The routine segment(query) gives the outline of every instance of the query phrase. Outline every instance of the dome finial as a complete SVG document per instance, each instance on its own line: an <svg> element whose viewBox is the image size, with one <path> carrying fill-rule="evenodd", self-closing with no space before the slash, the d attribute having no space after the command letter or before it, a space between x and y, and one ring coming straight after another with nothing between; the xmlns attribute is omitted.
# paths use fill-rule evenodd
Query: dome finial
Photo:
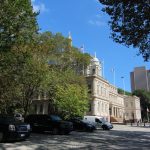
<svg viewBox="0 0 150 150"><path fill-rule="evenodd" d="M70 39L70 44L72 48L72 38L70 30L68 34L68 39Z"/></svg>
<svg viewBox="0 0 150 150"><path fill-rule="evenodd" d="M96 51L95 53L95 59L96 57Z"/></svg>
<svg viewBox="0 0 150 150"><path fill-rule="evenodd" d="M84 43L80 48L81 52L84 53Z"/></svg>
<svg viewBox="0 0 150 150"><path fill-rule="evenodd" d="M71 33L69 30L68 37L68 38L72 40Z"/></svg>

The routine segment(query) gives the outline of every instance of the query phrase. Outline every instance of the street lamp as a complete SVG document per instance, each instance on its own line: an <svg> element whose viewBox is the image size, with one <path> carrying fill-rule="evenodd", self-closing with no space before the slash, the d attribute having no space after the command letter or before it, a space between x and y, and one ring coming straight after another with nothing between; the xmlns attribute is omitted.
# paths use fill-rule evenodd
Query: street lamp
<svg viewBox="0 0 150 150"><path fill-rule="evenodd" d="M125 96L125 86L124 77L122 75L121 79L122 77L123 84L124 94Z"/></svg>
<svg viewBox="0 0 150 150"><path fill-rule="evenodd" d="M112 70L111 70L113 74L113 83L115 87L115 69L113 67Z"/></svg>
<svg viewBox="0 0 150 150"><path fill-rule="evenodd" d="M147 120L149 124L149 110L147 106Z"/></svg>

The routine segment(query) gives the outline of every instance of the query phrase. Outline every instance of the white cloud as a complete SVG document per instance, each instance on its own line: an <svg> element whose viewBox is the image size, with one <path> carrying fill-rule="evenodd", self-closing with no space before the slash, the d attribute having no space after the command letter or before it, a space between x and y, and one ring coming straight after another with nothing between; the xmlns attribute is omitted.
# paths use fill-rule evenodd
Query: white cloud
<svg viewBox="0 0 150 150"><path fill-rule="evenodd" d="M101 14L99 14L97 15L93 17L92 16L92 20L91 18L88 22L90 25L99 26L106 26L107 24L105 20L103 15Z"/></svg>
<svg viewBox="0 0 150 150"><path fill-rule="evenodd" d="M99 26L105 26L106 24L106 22L98 20L89 20L88 23L92 25Z"/></svg>
<svg viewBox="0 0 150 150"><path fill-rule="evenodd" d="M44 3L39 3L35 4L36 0L31 0L32 2L33 7L33 11L36 12L40 11L41 13L45 12L49 11L48 10L45 5Z"/></svg>
<svg viewBox="0 0 150 150"><path fill-rule="evenodd" d="M47 12L48 10L45 6L45 4L41 3L39 4L33 4L33 8L34 12L39 12L37 11L43 12Z"/></svg>

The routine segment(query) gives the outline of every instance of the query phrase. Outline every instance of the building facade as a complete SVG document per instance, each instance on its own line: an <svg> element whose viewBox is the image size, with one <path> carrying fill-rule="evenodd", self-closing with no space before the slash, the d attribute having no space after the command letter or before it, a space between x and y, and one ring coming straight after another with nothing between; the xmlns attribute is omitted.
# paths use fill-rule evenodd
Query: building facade
<svg viewBox="0 0 150 150"><path fill-rule="evenodd" d="M140 120L141 119L140 100L139 98L132 96L127 96L119 94L117 88L102 77L102 63L95 57L94 56L91 60L91 62L90 64L85 71L85 75L87 80L87 82L91 96L90 103L90 111L86 113L88 114L86 115L92 115L101 116L105 118L107 120L111 122L119 122L130 121L131 119L131 117L127 116L127 114L131 114L131 111L133 116L134 114L134 121ZM130 108L126 108L126 105L130 105L130 103L134 103L133 104Z"/></svg>
<svg viewBox="0 0 150 150"><path fill-rule="evenodd" d="M124 97L125 111L125 121L128 122L137 122L141 121L141 114L140 99L138 97L134 96L126 96Z"/></svg>
<svg viewBox="0 0 150 150"><path fill-rule="evenodd" d="M130 73L131 86L131 90L132 92L139 89L143 89L147 91L150 91L150 70L145 70L147 69L143 66L144 67L138 67L134 68L134 71Z"/></svg>
<svg viewBox="0 0 150 150"><path fill-rule="evenodd" d="M102 77L102 63L95 57L91 58L91 62L89 66L83 71L86 78L88 87L89 89L90 97L89 101L90 105L89 111L85 113L88 115L102 116L103 117L107 120L111 122L119 122L121 123L126 121L130 121L132 120L137 121L141 119L140 100L138 97L128 96L122 95L118 93L117 87L111 84L106 80ZM41 97L40 96L36 99L34 99L32 104L33 108L33 113L42 114L49 114L55 112L52 102L50 105L49 101L50 102L46 94Z"/></svg>
<svg viewBox="0 0 150 150"><path fill-rule="evenodd" d="M85 72L85 77L86 75L87 82L91 96L90 102L91 108L89 112L86 113L89 115L95 115L104 117L107 120L113 122L123 122L124 112L124 101L123 96L118 94L117 89L116 87L112 85L106 80L102 77L102 63L95 57L94 56L91 60L91 61L90 65L87 68Z"/></svg>

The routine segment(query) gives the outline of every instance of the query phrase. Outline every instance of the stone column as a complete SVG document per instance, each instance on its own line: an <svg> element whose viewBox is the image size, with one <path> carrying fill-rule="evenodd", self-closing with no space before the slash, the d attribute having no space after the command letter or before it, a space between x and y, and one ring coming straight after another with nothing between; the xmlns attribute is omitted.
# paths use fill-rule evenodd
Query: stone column
<svg viewBox="0 0 150 150"><path fill-rule="evenodd" d="M92 115L96 115L96 111L97 107L96 108L96 103L95 98L92 103Z"/></svg>
<svg viewBox="0 0 150 150"><path fill-rule="evenodd" d="M113 109L111 111L111 115L114 116L114 108L113 105L111 109Z"/></svg>
<svg viewBox="0 0 150 150"><path fill-rule="evenodd" d="M117 107L115 107L116 116L115 114L116 118L117 116Z"/></svg>

